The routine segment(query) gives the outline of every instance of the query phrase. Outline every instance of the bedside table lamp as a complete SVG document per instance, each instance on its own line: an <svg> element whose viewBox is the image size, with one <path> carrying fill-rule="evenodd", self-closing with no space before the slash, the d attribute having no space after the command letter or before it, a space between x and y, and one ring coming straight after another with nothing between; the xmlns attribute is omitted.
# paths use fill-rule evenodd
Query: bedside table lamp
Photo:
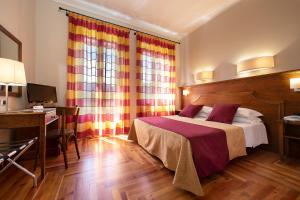
<svg viewBox="0 0 300 200"><path fill-rule="evenodd" d="M8 110L8 86L26 86L26 79L24 67L24 64L21 62L9 59L1 58L0 59L0 85L5 85L6 106L6 113Z"/></svg>

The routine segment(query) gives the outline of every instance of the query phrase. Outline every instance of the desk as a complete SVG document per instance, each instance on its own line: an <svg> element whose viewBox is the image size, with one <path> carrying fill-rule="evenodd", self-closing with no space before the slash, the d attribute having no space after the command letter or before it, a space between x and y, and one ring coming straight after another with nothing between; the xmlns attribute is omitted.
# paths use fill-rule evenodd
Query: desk
<svg viewBox="0 0 300 200"><path fill-rule="evenodd" d="M39 139L40 157L41 177L39 177L43 180L45 176L45 172L46 152L46 126L51 123L57 120L56 112L55 108L51 109L47 109L43 111L39 112L34 112L31 110L13 111L15 112L0 113L0 129L11 129L22 128L35 127L39 127Z"/></svg>

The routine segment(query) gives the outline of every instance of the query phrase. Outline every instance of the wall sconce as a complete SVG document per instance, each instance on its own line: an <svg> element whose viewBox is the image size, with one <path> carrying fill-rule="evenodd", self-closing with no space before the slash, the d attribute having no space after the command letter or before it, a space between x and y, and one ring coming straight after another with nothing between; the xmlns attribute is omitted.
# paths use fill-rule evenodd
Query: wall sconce
<svg viewBox="0 0 300 200"><path fill-rule="evenodd" d="M196 76L196 80L201 80L201 81L205 80L203 81L208 81L213 79L214 71L210 70L211 71L202 71L197 73Z"/></svg>
<svg viewBox="0 0 300 200"><path fill-rule="evenodd" d="M190 94L189 90L186 90L186 89L182 91L183 96L188 96Z"/></svg>
<svg viewBox="0 0 300 200"><path fill-rule="evenodd" d="M291 78L290 81L290 89L292 89L296 92L300 92L300 78Z"/></svg>
<svg viewBox="0 0 300 200"><path fill-rule="evenodd" d="M242 61L237 64L237 72L238 74L250 72L260 70L271 68L272 68L276 65L274 65L274 60L273 56L266 56L264 57L254 58Z"/></svg>

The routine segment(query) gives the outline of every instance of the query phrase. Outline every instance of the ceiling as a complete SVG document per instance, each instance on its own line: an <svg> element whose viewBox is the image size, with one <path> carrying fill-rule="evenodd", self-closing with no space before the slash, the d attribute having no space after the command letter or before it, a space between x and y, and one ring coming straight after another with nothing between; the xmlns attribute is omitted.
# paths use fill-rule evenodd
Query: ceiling
<svg viewBox="0 0 300 200"><path fill-rule="evenodd" d="M171 38L180 40L184 36L188 34L207 22L236 3L241 0L55 0L57 2L88 11L92 12L95 14L103 16L129 25L132 27L138 28L144 31L148 31Z"/></svg>

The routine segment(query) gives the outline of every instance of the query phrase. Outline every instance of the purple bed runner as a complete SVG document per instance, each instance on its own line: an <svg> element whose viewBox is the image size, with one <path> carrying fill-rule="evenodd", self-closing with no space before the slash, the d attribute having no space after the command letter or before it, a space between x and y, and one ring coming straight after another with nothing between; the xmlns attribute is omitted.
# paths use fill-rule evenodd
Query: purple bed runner
<svg viewBox="0 0 300 200"><path fill-rule="evenodd" d="M162 117L144 117L142 118L137 118L140 120L151 125L179 134L183 136L189 140L191 145L195 167L197 171L199 177L205 177L217 172L222 171L225 167L229 161L229 154L227 144L226 135L224 131L220 129L207 127L205 126L184 122Z"/></svg>

